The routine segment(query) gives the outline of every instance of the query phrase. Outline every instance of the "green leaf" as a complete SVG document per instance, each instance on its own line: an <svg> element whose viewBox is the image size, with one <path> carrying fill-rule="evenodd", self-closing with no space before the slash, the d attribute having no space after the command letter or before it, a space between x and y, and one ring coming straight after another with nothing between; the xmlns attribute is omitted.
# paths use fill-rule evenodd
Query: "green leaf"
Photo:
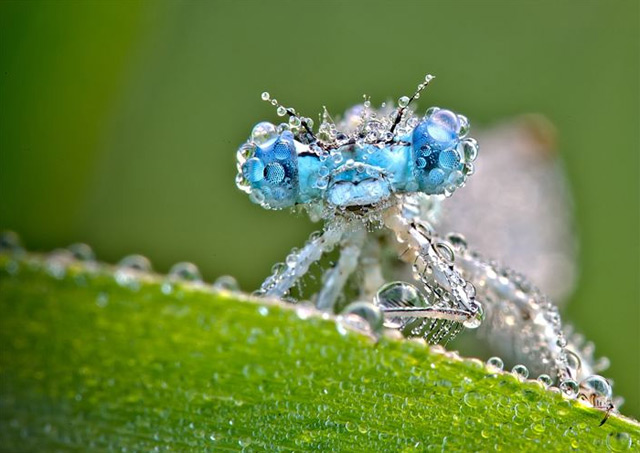
<svg viewBox="0 0 640 453"><path fill-rule="evenodd" d="M545 449L551 451L639 448L640 428L636 421L614 416L599 428L603 413L543 389L536 382L519 382L515 377L488 369L476 360L463 359L416 342L383 338L377 343L365 335L338 329L333 319L304 315L279 302L256 301L244 295L212 291L208 287L185 283L163 287L161 277L149 276L118 285L112 268L28 254L18 258L0 254L0 338L4 347L0 358L0 448L8 450L73 450L102 449L127 451L174 450L284 450L445 451Z"/></svg>

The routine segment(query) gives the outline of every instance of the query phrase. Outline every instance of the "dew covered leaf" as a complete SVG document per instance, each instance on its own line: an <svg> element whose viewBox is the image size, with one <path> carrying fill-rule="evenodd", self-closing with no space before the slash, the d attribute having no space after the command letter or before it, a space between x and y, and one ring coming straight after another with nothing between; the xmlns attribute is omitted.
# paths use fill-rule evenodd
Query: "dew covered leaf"
<svg viewBox="0 0 640 453"><path fill-rule="evenodd" d="M167 287L159 276L133 280L115 276L111 268L90 266L74 261L58 269L38 255L28 254L18 258L0 254L0 333L3 349L0 359L0 449L14 451L100 449L128 451L175 450L240 450L457 451L545 449L549 451L639 449L640 429L635 421L613 416L599 428L603 414L544 390L537 383L525 383L475 362L434 351L419 343L384 338L376 344L366 336L336 328L335 320L301 314L281 304L258 302L240 294L222 291L217 293L193 283L173 283Z"/></svg>

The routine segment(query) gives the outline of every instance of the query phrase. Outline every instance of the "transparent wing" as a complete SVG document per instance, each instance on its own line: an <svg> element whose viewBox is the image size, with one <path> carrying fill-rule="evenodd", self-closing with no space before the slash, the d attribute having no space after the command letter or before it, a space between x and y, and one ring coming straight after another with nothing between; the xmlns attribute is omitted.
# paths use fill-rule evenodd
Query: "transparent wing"
<svg viewBox="0 0 640 453"><path fill-rule="evenodd" d="M555 130L544 117L529 115L497 126L478 135L482 158L476 162L476 172L465 187L441 205L438 230L460 232L475 249L528 275L530 280L562 306L573 290L576 278L577 243L573 223L573 205L561 162L556 152Z"/></svg>

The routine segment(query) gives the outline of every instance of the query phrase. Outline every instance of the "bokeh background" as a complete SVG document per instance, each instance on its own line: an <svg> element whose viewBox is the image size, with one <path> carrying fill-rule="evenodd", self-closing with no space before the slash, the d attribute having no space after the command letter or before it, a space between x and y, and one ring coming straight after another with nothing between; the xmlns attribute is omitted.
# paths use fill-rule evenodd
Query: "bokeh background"
<svg viewBox="0 0 640 453"><path fill-rule="evenodd" d="M324 106L339 113L366 93L379 101L409 93L427 71L439 77L421 101L466 113L474 125L487 125L520 113L544 113L558 128L561 153L575 198L578 234L581 246L579 285L565 313L613 361L608 375L616 381L616 391L628 399L623 412L640 417L639 164L639 3L635 1L361 1L337 2L161 1L0 1L0 11L0 228L17 230L30 250L48 250L82 240L90 244L101 260L113 262L132 252L148 255L157 271L166 271L173 262L187 260L197 263L209 281L222 274L235 275L244 289L253 290L276 262L315 228L305 217L259 209L234 187L235 151L257 120L277 120L274 110L258 98L266 88L280 100L310 115Z"/></svg>

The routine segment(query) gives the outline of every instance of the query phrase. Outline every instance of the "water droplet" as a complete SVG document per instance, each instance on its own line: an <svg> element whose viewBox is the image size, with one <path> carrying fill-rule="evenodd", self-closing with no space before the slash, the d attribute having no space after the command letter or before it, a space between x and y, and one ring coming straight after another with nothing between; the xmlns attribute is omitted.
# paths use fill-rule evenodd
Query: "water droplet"
<svg viewBox="0 0 640 453"><path fill-rule="evenodd" d="M518 377L522 379L527 379L529 375L529 372L526 366L521 364L518 364L513 367L511 372L517 377Z"/></svg>
<svg viewBox="0 0 640 453"><path fill-rule="evenodd" d="M427 302L423 296L416 287L411 284L406 282L396 281L387 284L381 287L378 291L375 298L375 304L379 306L384 313L386 308L391 309L405 307L427 307ZM384 327L398 329L402 327L407 320L406 318L387 316L385 314Z"/></svg>
<svg viewBox="0 0 640 453"><path fill-rule="evenodd" d="M120 286L127 287L133 290L138 290L140 286L139 278L141 274L150 272L152 268L149 260L145 257L141 255L129 255L122 259L118 264L114 277L116 281Z"/></svg>
<svg viewBox="0 0 640 453"><path fill-rule="evenodd" d="M621 452L630 449L632 441L631 437L628 433L624 432L612 432L607 435L606 442L608 448L612 451L617 452Z"/></svg>
<svg viewBox="0 0 640 453"><path fill-rule="evenodd" d="M537 380L546 388L547 388L553 384L553 380L549 375L545 374L542 374L538 376Z"/></svg>
<svg viewBox="0 0 640 453"><path fill-rule="evenodd" d="M541 422L533 422L530 427L533 432L537 434L542 434L545 430L545 425Z"/></svg>
<svg viewBox="0 0 640 453"><path fill-rule="evenodd" d="M285 107L281 106L279 106L276 111L277 115L282 117L282 116L286 115L287 111Z"/></svg>
<svg viewBox="0 0 640 453"><path fill-rule="evenodd" d="M484 398L480 393L473 391L466 393L463 398L466 405L472 408L478 407L482 402Z"/></svg>
<svg viewBox="0 0 640 453"><path fill-rule="evenodd" d="M458 149L460 153L463 157L465 163L472 163L477 159L479 146L476 140L472 138L467 138L460 143Z"/></svg>
<svg viewBox="0 0 640 453"><path fill-rule="evenodd" d="M466 135L469 131L470 125L468 120L465 116L458 114L458 119L460 124L460 128L459 135L462 137L466 136Z"/></svg>
<svg viewBox="0 0 640 453"><path fill-rule="evenodd" d="M81 261L95 261L96 258L94 253L90 246L84 243L74 243L68 247L69 253L70 251L74 258Z"/></svg>
<svg viewBox="0 0 640 453"><path fill-rule="evenodd" d="M265 101L268 101L270 98L270 93L265 91L261 95L261 99Z"/></svg>
<svg viewBox="0 0 640 453"><path fill-rule="evenodd" d="M451 248L448 244L443 242L438 242L434 248L440 257L449 262L454 262L455 258L455 254Z"/></svg>
<svg viewBox="0 0 640 453"><path fill-rule="evenodd" d="M301 123L301 121L299 117L295 116L291 116L289 119L289 124L293 127L300 127Z"/></svg>
<svg viewBox="0 0 640 453"><path fill-rule="evenodd" d="M612 397L612 388L608 381L601 376L597 375L592 375L585 378L580 384L580 386L585 394L586 392L588 396L592 396L600 400L604 400L609 401Z"/></svg>
<svg viewBox="0 0 640 453"><path fill-rule="evenodd" d="M3 231L0 235L0 252L7 253L19 253L24 251L20 238L18 234L12 231Z"/></svg>
<svg viewBox="0 0 640 453"><path fill-rule="evenodd" d="M504 366L504 364L503 360L499 357L494 356L494 357L489 358L487 361L487 365L488 365L499 370L503 370Z"/></svg>
<svg viewBox="0 0 640 453"><path fill-rule="evenodd" d="M233 276L224 275L219 277L214 281L213 286L213 290L218 291L239 292L240 290L239 284Z"/></svg>
<svg viewBox="0 0 640 453"><path fill-rule="evenodd" d="M403 96L399 98L398 103L399 106L404 108L405 107L409 104L410 98L406 96Z"/></svg>
<svg viewBox="0 0 640 453"><path fill-rule="evenodd" d="M269 310L268 307L264 306L260 306L258 309L259 314L262 316L266 316L269 314Z"/></svg>
<svg viewBox="0 0 640 453"><path fill-rule="evenodd" d="M425 118L427 118L431 116L435 113L441 109L438 107L431 107L426 111L425 116Z"/></svg>
<svg viewBox="0 0 640 453"><path fill-rule="evenodd" d="M135 255L129 255L125 257L118 263L118 267L122 269L136 270L142 272L151 272L152 268L151 263L147 258L141 255L133 254Z"/></svg>
<svg viewBox="0 0 640 453"><path fill-rule="evenodd" d="M559 387L562 392L568 397L573 398L577 396L579 389L577 382L571 379L566 379L561 382Z"/></svg>
<svg viewBox="0 0 640 453"><path fill-rule="evenodd" d="M202 277L196 265L192 263L188 262L179 262L174 265L170 270L168 276L171 279L176 279L185 281L196 282L202 282Z"/></svg>
<svg viewBox="0 0 640 453"><path fill-rule="evenodd" d="M472 316L472 317L468 319L463 322L463 326L470 329L476 329L481 325L484 318L484 313L481 305L475 303L476 311Z"/></svg>
<svg viewBox="0 0 640 453"><path fill-rule="evenodd" d="M353 328L360 330L367 331L377 336L382 333L383 325L383 317L381 309L369 302L362 301L358 301L350 304L341 312L342 322Z"/></svg>
<svg viewBox="0 0 640 453"><path fill-rule="evenodd" d="M254 143L259 146L263 146L269 143L277 138L278 134L277 128L274 124L267 122L260 122L253 127L251 134L251 138Z"/></svg>

